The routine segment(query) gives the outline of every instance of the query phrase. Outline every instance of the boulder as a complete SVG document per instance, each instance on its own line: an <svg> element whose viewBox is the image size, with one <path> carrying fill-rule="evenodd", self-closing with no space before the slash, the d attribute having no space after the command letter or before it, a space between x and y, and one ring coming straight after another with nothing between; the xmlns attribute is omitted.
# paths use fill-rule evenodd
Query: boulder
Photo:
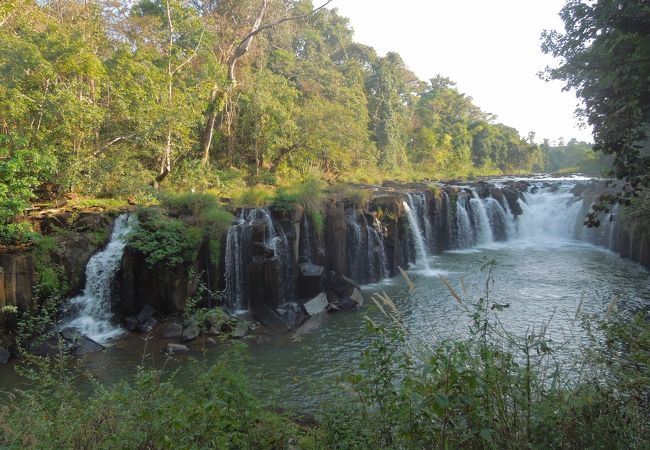
<svg viewBox="0 0 650 450"><path fill-rule="evenodd" d="M158 322L155 318L151 317L149 317L145 322L141 323L140 322L136 328L136 331L145 333L151 331L155 328L158 323Z"/></svg>
<svg viewBox="0 0 650 450"><path fill-rule="evenodd" d="M507 202L511 212L515 217L524 213L519 203L520 193L516 190L509 188L503 188L503 194Z"/></svg>
<svg viewBox="0 0 650 450"><path fill-rule="evenodd" d="M144 323L148 321L155 313L155 309L151 306L147 304L141 309L141 310L136 317L138 323Z"/></svg>
<svg viewBox="0 0 650 450"><path fill-rule="evenodd" d="M240 339L244 337L248 334L250 326L250 323L244 320L240 320L237 324L233 330L230 335L233 338Z"/></svg>
<svg viewBox="0 0 650 450"><path fill-rule="evenodd" d="M328 299L324 292L319 295L303 305L306 312L310 317L314 316L326 310L329 304Z"/></svg>
<svg viewBox="0 0 650 450"><path fill-rule="evenodd" d="M163 338L170 339L177 339L183 337L183 328L180 324L174 323L170 323L166 325L162 331Z"/></svg>
<svg viewBox="0 0 650 450"><path fill-rule="evenodd" d="M194 322L183 328L182 332L181 341L184 342L188 342L193 340L197 338L200 334L200 329L198 323Z"/></svg>
<svg viewBox="0 0 650 450"><path fill-rule="evenodd" d="M319 313L308 320L303 324L294 332L293 336L298 337L302 336L311 332L318 328L322 323L326 313Z"/></svg>
<svg viewBox="0 0 650 450"><path fill-rule="evenodd" d="M355 288L350 298L352 300L356 303L358 307L363 306L363 305L365 301L364 297L361 292L358 288Z"/></svg>
<svg viewBox="0 0 650 450"><path fill-rule="evenodd" d="M277 312L262 302L255 302L253 310L254 317L268 328L280 332L285 332L290 330L291 328L282 318Z"/></svg>
<svg viewBox="0 0 650 450"><path fill-rule="evenodd" d="M0 365L7 364L11 356L10 352L4 347L0 346Z"/></svg>
<svg viewBox="0 0 650 450"><path fill-rule="evenodd" d="M103 350L106 348L100 344L86 336L80 335L74 342L72 346L73 353L77 356L81 356L86 354L98 352Z"/></svg>
<svg viewBox="0 0 650 450"><path fill-rule="evenodd" d="M185 345L172 343L168 343L166 347L166 348L165 352L169 354L189 352L189 348Z"/></svg>
<svg viewBox="0 0 650 450"><path fill-rule="evenodd" d="M309 299L313 298L323 291L323 281L324 267L318 265L307 263L302 263L299 268L299 272L297 289L298 297L302 299Z"/></svg>
<svg viewBox="0 0 650 450"><path fill-rule="evenodd" d="M124 326L127 330L131 331L135 331L136 330L138 326L138 322L136 317L131 316L124 318Z"/></svg>

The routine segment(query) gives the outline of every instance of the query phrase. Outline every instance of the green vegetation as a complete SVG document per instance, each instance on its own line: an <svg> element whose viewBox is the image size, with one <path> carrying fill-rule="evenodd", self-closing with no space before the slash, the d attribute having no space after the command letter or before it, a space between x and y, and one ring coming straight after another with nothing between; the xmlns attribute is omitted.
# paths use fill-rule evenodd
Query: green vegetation
<svg viewBox="0 0 650 450"><path fill-rule="evenodd" d="M232 221L232 215L219 207L218 198L212 193L184 193L164 195L161 200L161 208L140 208L137 212L139 223L135 230L129 237L129 245L143 253L150 268L161 267L175 268L189 264L195 260L201 244L207 241L213 263L218 265L221 255L221 238Z"/></svg>
<svg viewBox="0 0 650 450"><path fill-rule="evenodd" d="M83 199L114 198L111 207L126 199L143 205L156 200L163 192L212 192L234 198L243 206L265 203L264 189L247 191L239 198L233 194L248 185L282 186L293 183L314 166L322 179L374 183L387 179L410 181L545 170L543 149L479 108L448 79L439 75L428 81L418 80L395 52L380 57L373 49L355 42L348 21L334 9L316 8L310 0L265 2L250 0L233 2L158 0L80 2L76 0L13 0L4 6L0 22L0 237L8 243L30 240L27 228L12 223L28 206L41 182L54 183L59 194L75 193ZM294 194L280 189L278 203L291 202ZM77 206L104 206L92 200L81 200Z"/></svg>
<svg viewBox="0 0 650 450"><path fill-rule="evenodd" d="M241 347L223 342L220 359L212 366L196 361L173 373L140 367L133 378L107 387L91 381L88 391L77 386L86 381L64 352L47 358L27 355L17 370L31 382L17 393L0 393L0 446L11 448L284 448L329 449L561 448L644 449L650 437L648 399L650 383L647 377L650 315L641 312L631 320L605 318L595 329L593 316L584 318L592 337L589 350L569 368L558 362L554 353L564 344L550 339L545 325L520 337L503 330L498 314L509 305L495 302L490 296L491 266L485 266L488 271L485 294L475 301L462 297L445 279L451 295L470 318L470 335L461 341L425 341L410 335L393 302L383 294L374 296L374 305L386 315L382 324L367 320L373 343L364 351L360 371L342 378L335 401L316 410L314 419L307 421L256 399L241 368ZM184 320L222 322L220 313L213 317L210 310L197 309L194 302ZM47 330L47 316L42 311L26 320L30 329Z"/></svg>
<svg viewBox="0 0 650 450"><path fill-rule="evenodd" d="M650 187L650 154L648 144L650 120L650 85L647 80L650 73L650 7L644 0L629 0L625 2L568 0L560 14L564 24L564 31L546 31L543 36L543 51L559 59L559 66L547 68L544 75L547 79L563 81L566 89L575 89L582 102L582 107L577 111L594 129L595 149L613 157L613 176L626 182L619 191L619 198L626 199L633 197L641 190Z"/></svg>

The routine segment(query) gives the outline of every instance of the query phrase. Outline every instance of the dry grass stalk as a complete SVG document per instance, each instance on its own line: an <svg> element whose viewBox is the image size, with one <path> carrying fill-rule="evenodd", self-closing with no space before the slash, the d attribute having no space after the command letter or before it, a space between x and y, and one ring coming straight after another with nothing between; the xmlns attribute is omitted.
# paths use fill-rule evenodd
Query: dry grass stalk
<svg viewBox="0 0 650 450"><path fill-rule="evenodd" d="M415 292L415 287L413 283L410 279L407 273L399 266L398 267L398 268L402 276L406 282L408 287L409 291L411 294Z"/></svg>
<svg viewBox="0 0 650 450"><path fill-rule="evenodd" d="M468 298L468 291L466 287L465 281L463 276L460 276L460 281L463 292L466 298L467 296Z"/></svg>
<svg viewBox="0 0 650 450"><path fill-rule="evenodd" d="M614 296L616 297L613 297L608 306L606 314L604 319L607 320L608 318L615 308L618 301L618 297Z"/></svg>
<svg viewBox="0 0 650 450"><path fill-rule="evenodd" d="M581 298L576 310L576 314L575 315L574 320L577 320L581 311L584 299L584 291L581 296Z"/></svg>
<svg viewBox="0 0 650 450"><path fill-rule="evenodd" d="M446 287L449 291L455 300L461 305L463 305L463 303L462 299L456 291L451 285L446 278L445 279L442 275L438 275L438 277L441 281Z"/></svg>

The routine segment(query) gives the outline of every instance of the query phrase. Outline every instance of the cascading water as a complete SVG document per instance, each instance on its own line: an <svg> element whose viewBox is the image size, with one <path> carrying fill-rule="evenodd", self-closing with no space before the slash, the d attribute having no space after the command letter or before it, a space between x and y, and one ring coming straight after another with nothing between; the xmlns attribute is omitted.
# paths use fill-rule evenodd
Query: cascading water
<svg viewBox="0 0 650 450"><path fill-rule="evenodd" d="M473 243L473 232L468 212L465 206L467 200L464 193L458 195L456 206L456 235L454 240L455 248L462 249L470 247Z"/></svg>
<svg viewBox="0 0 650 450"><path fill-rule="evenodd" d="M540 189L536 194L524 193L525 201L519 200L523 213L519 218L518 237L524 239L548 240L569 239L575 239L582 236L579 235L583 228L581 223L583 208L583 200L577 200L570 191L571 185L563 185L557 190Z"/></svg>
<svg viewBox="0 0 650 450"><path fill-rule="evenodd" d="M515 236L513 220L512 217L508 217L508 214L505 208L495 199L491 197L483 198L485 209L489 222L494 240L504 241Z"/></svg>
<svg viewBox="0 0 650 450"><path fill-rule="evenodd" d="M389 276L389 272L387 264L383 239L379 232L374 228L368 225L367 229L368 233L368 248L369 270L369 279L371 280L376 279L376 281L380 281Z"/></svg>
<svg viewBox="0 0 650 450"><path fill-rule="evenodd" d="M485 245L493 242L493 234L483 201L481 200L476 192L472 189L472 196L469 200L470 214L470 218L473 222L475 233L475 238L474 245Z"/></svg>
<svg viewBox="0 0 650 450"><path fill-rule="evenodd" d="M73 318L62 324L62 328L72 328L98 342L103 343L121 334L123 330L112 323L113 315L111 309L111 289L114 277L120 265L126 243L125 237L137 222L136 218L128 214L122 214L115 221L110 240L105 249L91 257L86 267L86 281L83 294L71 299L70 303L77 312Z"/></svg>
<svg viewBox="0 0 650 450"><path fill-rule="evenodd" d="M273 252L273 256L278 262L280 281L277 285L277 297L287 302L293 301L294 284L292 278L292 264L290 264L290 251L286 234L281 230L277 232L269 210L265 208L254 208L240 211L237 222L230 227L226 236L225 277L225 292L226 304L229 310L236 313L244 313L250 309L251 283L249 268L253 259L253 229L256 223L264 223L264 246Z"/></svg>
<svg viewBox="0 0 650 450"><path fill-rule="evenodd" d="M362 246L362 241L361 228L357 220L357 211L354 207L347 210L346 224L347 222L347 235L348 243L347 247L349 254L348 262L349 266L349 271L352 278L356 280L363 280L362 275L361 260L364 255L361 254Z"/></svg>
<svg viewBox="0 0 650 450"><path fill-rule="evenodd" d="M420 228L414 207L413 198L411 193L406 194L408 201L403 202L403 205L406 212L410 227L412 241L413 241L415 252L415 264L421 268L425 269L429 269L429 266L424 238Z"/></svg>

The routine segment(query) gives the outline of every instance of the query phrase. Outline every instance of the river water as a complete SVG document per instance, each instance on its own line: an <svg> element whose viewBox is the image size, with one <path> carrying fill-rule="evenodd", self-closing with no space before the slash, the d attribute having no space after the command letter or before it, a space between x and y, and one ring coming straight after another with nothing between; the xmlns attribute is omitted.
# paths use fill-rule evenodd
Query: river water
<svg viewBox="0 0 650 450"><path fill-rule="evenodd" d="M602 318L613 300L617 306L615 314L627 314L650 304L650 273L640 266L604 249L580 241L581 225L576 206L569 201L568 192L572 184L568 183L562 189L527 195L524 213L513 226L513 235L505 242L485 242L474 247L426 257L426 261L417 261L408 272L415 291L410 292L407 283L400 277L363 288L367 300L376 292L383 292L390 296L403 317L413 339L429 343L466 336L470 320L441 281L442 275L469 304L485 292L486 272L481 270L489 261L494 261L494 282L490 294L492 301L510 306L497 314L508 331L521 335L549 320L548 334L558 346L557 354L572 354L584 344L585 334L575 316L579 304L582 313ZM255 388L262 395L292 407L305 408L331 398L337 376L358 369L361 354L370 341L364 315L379 323L386 320L376 306L368 301L359 311L328 314L316 329L297 338L290 336L260 336L245 340L250 354L245 368ZM109 383L131 376L139 364L172 367L183 364L186 355L167 361L160 353L166 341L146 340L140 335L131 334L119 340L104 352L88 356L84 367L98 380ZM222 353L221 347L197 340L192 345L192 356L212 360ZM16 384L17 379L8 368L0 369L0 390Z"/></svg>

